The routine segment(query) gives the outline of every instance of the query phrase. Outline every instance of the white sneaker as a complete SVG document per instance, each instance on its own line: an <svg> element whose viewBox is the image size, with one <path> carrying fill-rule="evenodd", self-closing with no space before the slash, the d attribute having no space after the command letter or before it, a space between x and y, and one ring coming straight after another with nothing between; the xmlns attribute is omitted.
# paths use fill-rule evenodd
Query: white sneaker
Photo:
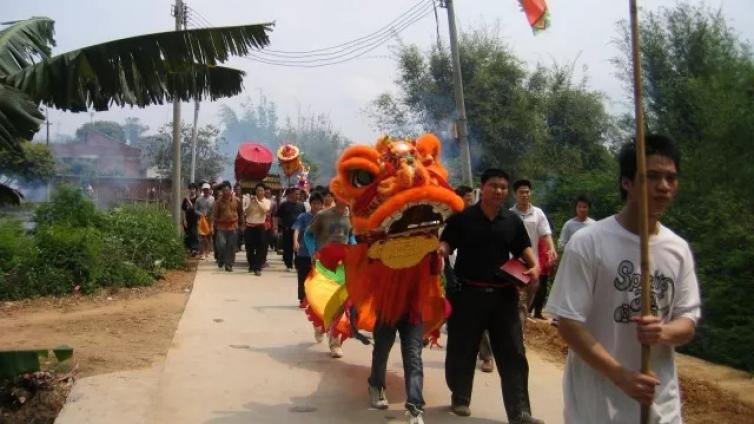
<svg viewBox="0 0 754 424"><path fill-rule="evenodd" d="M388 408L389 404L385 394L384 388L380 388L369 385L368 387L368 391L370 399L370 403L373 408L383 410Z"/></svg>
<svg viewBox="0 0 754 424"><path fill-rule="evenodd" d="M409 411L406 411L406 416L408 417L408 421L406 421L410 424L424 424L423 418L421 414L416 416L412 415Z"/></svg>
<svg viewBox="0 0 754 424"><path fill-rule="evenodd" d="M314 336L316 343L320 343L323 341L324 337L324 333L321 332L318 328L314 328Z"/></svg>
<svg viewBox="0 0 754 424"><path fill-rule="evenodd" d="M342 358L343 356L343 351L340 345L331 345L330 348L331 357L334 358Z"/></svg>

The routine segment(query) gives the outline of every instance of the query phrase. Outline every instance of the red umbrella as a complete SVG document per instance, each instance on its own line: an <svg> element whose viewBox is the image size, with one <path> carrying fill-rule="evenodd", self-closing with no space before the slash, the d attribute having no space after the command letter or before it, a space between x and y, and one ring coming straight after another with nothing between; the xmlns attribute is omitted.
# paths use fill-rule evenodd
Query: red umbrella
<svg viewBox="0 0 754 424"><path fill-rule="evenodd" d="M262 180L268 173L272 164L273 158L272 152L263 145L255 143L242 143L239 147L235 162L235 175L237 180Z"/></svg>

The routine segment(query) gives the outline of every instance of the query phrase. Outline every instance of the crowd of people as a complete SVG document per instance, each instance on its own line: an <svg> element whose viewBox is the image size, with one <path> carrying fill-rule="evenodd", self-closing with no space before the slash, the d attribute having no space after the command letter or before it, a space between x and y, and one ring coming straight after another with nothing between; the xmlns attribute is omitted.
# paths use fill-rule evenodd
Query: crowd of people
<svg viewBox="0 0 754 424"><path fill-rule="evenodd" d="M639 255L639 183L634 142L627 143L619 153L620 189L624 204L622 211L597 222L588 216L592 203L585 195L574 199L575 216L564 224L556 241L544 211L532 203L533 183L525 178L512 182L505 170L487 169L482 175L478 191L463 185L456 192L464 199L465 209L449 218L442 230L438 254L445 258L446 295L453 309L447 322L445 378L451 393L451 411L459 416L470 416L474 373L481 359L481 371L492 372L497 364L506 414L511 424L543 423L533 416L529 399L529 367L524 346L523 323L528 319L551 319L570 348L564 377L565 423L631 423L639 421L639 404L649 406L651 423L681 423L681 404L672 348L692 340L700 313L700 300L693 259L688 244L659 221L677 193L680 158L673 141L662 136L647 136L647 175L651 261L652 316L640 314ZM266 186L258 184L250 196L235 195L229 182L213 189L209 184L192 185L183 205L187 247L203 259L214 249L218 266L232 272L238 237L243 237L250 272L260 275L265 266L267 252L279 237L285 268L297 271L299 305L305 302L304 283L318 250L327 243L352 243L348 209L323 186L309 194L295 188L287 189L284 201L277 203ZM390 327L375 326L372 368L368 382L370 404L377 409L388 408L385 387L386 361L397 331L401 334L409 422L421 424L424 402L422 396L422 325L402 321ZM530 284L514 285L500 268L513 257L523 261ZM652 373L639 372L640 344L652 345ZM335 359L343 356L341 341L330 336L330 352ZM511 208L504 207L511 187L515 201ZM325 334L314 333L319 342Z"/></svg>

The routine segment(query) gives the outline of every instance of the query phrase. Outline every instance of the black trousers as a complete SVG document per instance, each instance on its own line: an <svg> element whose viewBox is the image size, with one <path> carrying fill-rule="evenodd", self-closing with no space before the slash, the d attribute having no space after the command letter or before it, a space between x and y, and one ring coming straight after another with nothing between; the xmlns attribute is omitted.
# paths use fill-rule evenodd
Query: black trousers
<svg viewBox="0 0 754 424"><path fill-rule="evenodd" d="M263 263L266 251L266 245L265 230L264 226L255 226L253 227L246 227L244 236L246 255L250 270L255 271L261 271L262 263Z"/></svg>
<svg viewBox="0 0 754 424"><path fill-rule="evenodd" d="M452 313L448 321L448 335L445 368L446 381L452 394L452 403L458 405L466 405L470 404L478 351L483 330L488 330L492 350L501 380L504 405L509 421L519 417L524 413L531 413L528 389L528 363L523 342L523 334L518 311L518 293L514 287L505 288L485 289L464 285L459 293L454 295L452 301Z"/></svg>
<svg viewBox="0 0 754 424"><path fill-rule="evenodd" d="M541 314L547 298L548 284L549 280L548 275L540 275L539 282L539 286L534 298L532 305L529 309L528 313L534 312L535 316L540 316Z"/></svg>
<svg viewBox="0 0 754 424"><path fill-rule="evenodd" d="M294 231L290 228L284 228L282 232L282 237L283 259L284 263L287 268L293 268L293 258L294 254L293 249L293 235Z"/></svg>
<svg viewBox="0 0 754 424"><path fill-rule="evenodd" d="M295 261L295 267L297 272L298 290L298 300L300 301L304 300L305 296L305 292L304 285L306 278L311 270L312 266L312 261L311 257L307 256L296 256Z"/></svg>

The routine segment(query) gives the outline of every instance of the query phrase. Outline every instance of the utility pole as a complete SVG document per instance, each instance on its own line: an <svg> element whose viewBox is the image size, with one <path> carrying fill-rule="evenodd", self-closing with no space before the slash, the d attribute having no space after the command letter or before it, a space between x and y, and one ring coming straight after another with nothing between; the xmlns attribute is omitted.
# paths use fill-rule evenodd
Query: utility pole
<svg viewBox="0 0 754 424"><path fill-rule="evenodd" d="M195 183L196 179L196 154L197 146L198 126L197 128L200 103L199 99L196 99L195 102L194 114L194 118L192 132L192 143L191 160L190 181Z"/></svg>
<svg viewBox="0 0 754 424"><path fill-rule="evenodd" d="M182 230L181 212L181 133L180 100L174 92L173 109L173 161L172 184L172 215L176 229L179 234ZM183 25L185 29L185 6L182 0L176 0L173 12L175 19L175 31L181 31Z"/></svg>
<svg viewBox="0 0 754 424"><path fill-rule="evenodd" d="M449 26L449 34L451 53L453 61L452 71L453 71L455 100L458 114L456 121L456 130L459 142L461 153L462 177L464 184L469 186L473 186L471 167L470 148L468 138L468 131L463 88L462 75L460 64L460 58L457 43L457 34L454 9L452 0L445 0L444 5L447 10Z"/></svg>
<svg viewBox="0 0 754 424"><path fill-rule="evenodd" d="M50 140L50 126L51 124L49 120L49 107L45 108L45 115L46 135L46 145L49 146Z"/></svg>

